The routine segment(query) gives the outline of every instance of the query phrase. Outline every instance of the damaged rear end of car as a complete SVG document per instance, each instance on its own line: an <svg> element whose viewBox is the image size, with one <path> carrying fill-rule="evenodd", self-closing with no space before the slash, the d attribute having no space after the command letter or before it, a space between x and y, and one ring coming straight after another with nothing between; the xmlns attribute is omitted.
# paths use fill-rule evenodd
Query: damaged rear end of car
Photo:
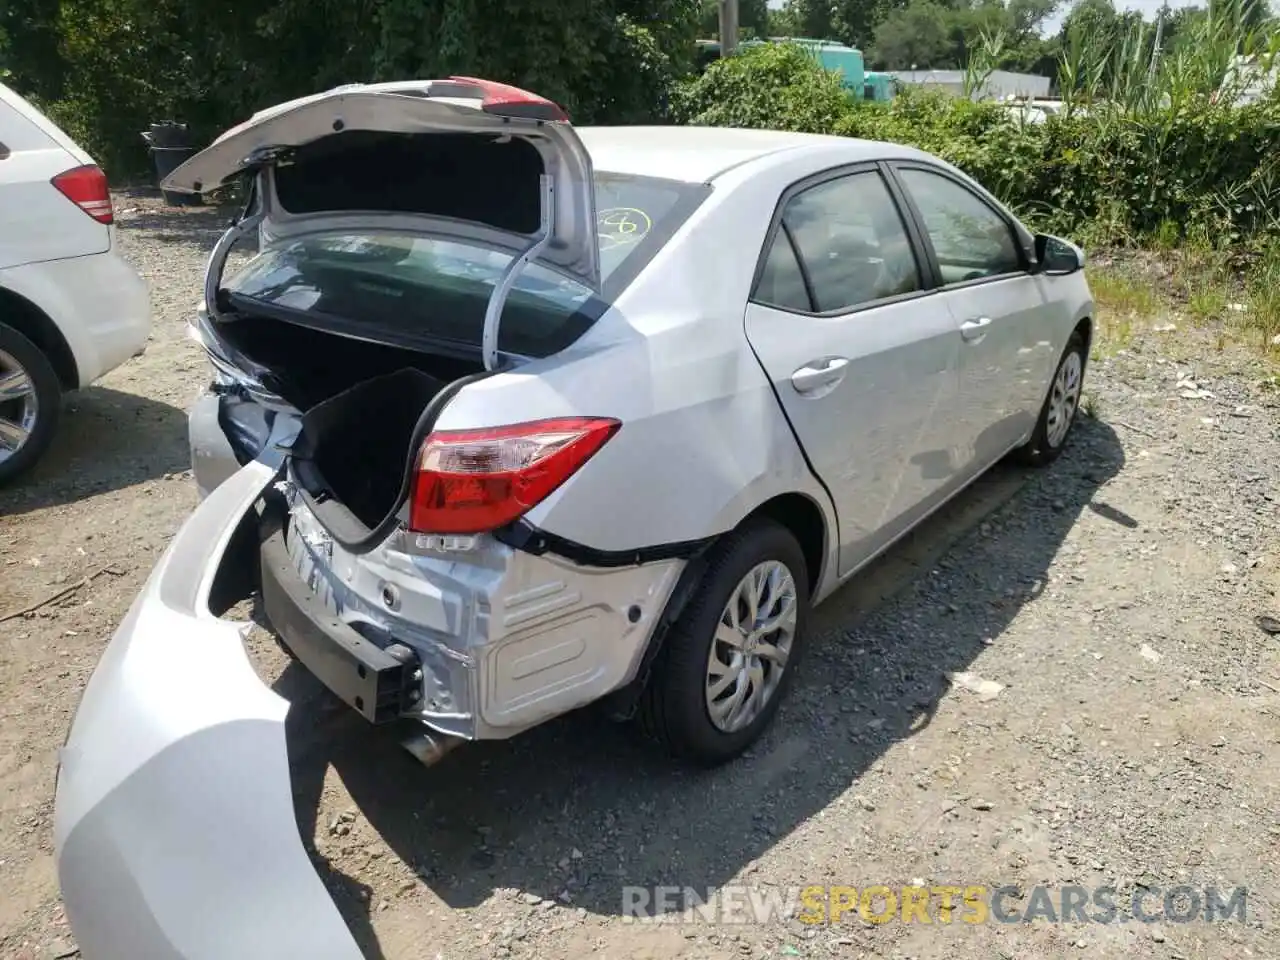
<svg viewBox="0 0 1280 960"><path fill-rule="evenodd" d="M219 449L213 456L192 435L197 481L205 493L241 464L278 456L281 476L257 508L257 537L247 538L266 616L291 653L340 698L376 725L411 718L422 723L405 745L427 762L464 740L503 738L608 694L636 678L650 633L685 564L678 558L648 564L594 563L553 551L521 519L570 479L625 426L612 414L566 400L537 417L503 383L568 353L609 307L596 230L596 183L589 155L558 107L508 87L456 79L347 89L277 108L230 132L171 176L170 189L206 190L239 175L250 185L243 215L218 242L208 264L204 304L192 328L216 367L215 395L203 415ZM441 416L461 392L482 385L491 399L482 418L441 425ZM240 240L257 237L260 251L241 272L224 277L227 256ZM641 268L646 253L628 250L630 277Z"/></svg>
<svg viewBox="0 0 1280 960"><path fill-rule="evenodd" d="M595 182L587 152L557 106L502 85L456 79L345 88L270 109L229 132L170 176L165 189L201 192L239 180L248 188L243 213L216 245L208 262L204 303L190 329L214 365L214 383L190 416L193 465L201 497L109 645L81 703L60 760L55 846L68 915L86 953L96 957L356 957L359 952L308 861L293 821L284 720L289 705L257 677L242 644L250 625L223 618L236 601L257 592L269 624L287 647L325 686L373 724L386 725L426 764L467 740L504 738L635 682L654 630L687 564L685 557L592 553L526 522L626 428L615 412L592 409L528 372L551 364L564 384L581 374L562 358L609 307L595 228L595 192L631 188ZM615 284L626 285L663 238L614 258ZM669 183L656 186L677 224L700 199ZM256 238L259 251L238 274L223 276L233 247ZM235 843L215 831L190 829L190 818L237 823Z"/></svg>

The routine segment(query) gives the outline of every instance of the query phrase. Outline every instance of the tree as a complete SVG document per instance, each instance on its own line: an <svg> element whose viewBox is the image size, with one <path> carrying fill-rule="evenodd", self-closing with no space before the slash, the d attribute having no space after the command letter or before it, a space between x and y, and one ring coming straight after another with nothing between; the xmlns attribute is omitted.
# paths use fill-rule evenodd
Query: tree
<svg viewBox="0 0 1280 960"><path fill-rule="evenodd" d="M1000 37L998 67L1053 75L1057 42L1040 37L1040 27L1057 6L1055 0L971 0L911 0L906 6L890 10L875 28L871 59L876 65L892 69L908 69L913 64L923 68L962 68L983 45L982 38Z"/></svg>
<svg viewBox="0 0 1280 960"><path fill-rule="evenodd" d="M876 29L889 15L902 6L902 0L836 0L833 26L840 39L848 45L865 50L872 46Z"/></svg>
<svg viewBox="0 0 1280 960"><path fill-rule="evenodd" d="M739 25L743 34L761 38L769 37L769 25L770 17L769 13L768 0L739 0Z"/></svg>
<svg viewBox="0 0 1280 960"><path fill-rule="evenodd" d="M1010 0L988 30L1003 30L1004 39L999 68L1051 77L1056 76L1058 54L1060 47L1057 37L1044 37L1041 33L1042 25L1058 8L1058 0Z"/></svg>
<svg viewBox="0 0 1280 960"><path fill-rule="evenodd" d="M876 63L895 69L919 69L958 67L958 52L952 36L953 17L948 9L933 0L911 0L908 5L891 13L876 29L873 48L873 58Z"/></svg>
<svg viewBox="0 0 1280 960"><path fill-rule="evenodd" d="M835 0L788 0L788 6L794 10L796 32L794 36L815 39L835 39Z"/></svg>
<svg viewBox="0 0 1280 960"><path fill-rule="evenodd" d="M25 83L27 93L43 98L60 89L64 64L58 52L58 4L40 0L5 0L0 6L0 36L4 37L4 62L0 65L11 73L17 82Z"/></svg>
<svg viewBox="0 0 1280 960"><path fill-rule="evenodd" d="M136 172L145 162L139 131L152 121L171 118L190 122L198 139L205 140L262 107L344 83L466 74L490 77L534 90L562 104L577 122L633 122L663 118L669 88L691 65L702 0L433 0L203 0L2 0L0 25L9 39L7 63L18 91L34 95L115 174Z"/></svg>
<svg viewBox="0 0 1280 960"><path fill-rule="evenodd" d="M770 12L767 0L739 0L739 35L741 39L764 38L770 36ZM699 37L703 39L713 38L719 39L720 0L703 0L699 16Z"/></svg>
<svg viewBox="0 0 1280 960"><path fill-rule="evenodd" d="M1070 11L1064 19L1061 31L1064 36L1075 34L1087 36L1101 44L1109 41L1117 30L1120 16L1112 0L1076 0Z"/></svg>
<svg viewBox="0 0 1280 960"><path fill-rule="evenodd" d="M768 36L775 37L795 37L801 35L800 12L796 6L796 0L786 0L782 8L769 8Z"/></svg>

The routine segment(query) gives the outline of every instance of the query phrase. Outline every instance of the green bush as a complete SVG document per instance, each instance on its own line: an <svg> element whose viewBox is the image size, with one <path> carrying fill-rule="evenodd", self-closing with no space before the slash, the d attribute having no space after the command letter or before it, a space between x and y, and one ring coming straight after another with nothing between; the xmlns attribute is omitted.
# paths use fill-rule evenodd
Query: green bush
<svg viewBox="0 0 1280 960"><path fill-rule="evenodd" d="M673 98L673 114L678 121L698 125L760 128L829 134L851 108L852 104L837 75L821 68L813 57L801 47L791 44L769 44L750 48L735 56L716 61L699 77L680 85Z"/></svg>

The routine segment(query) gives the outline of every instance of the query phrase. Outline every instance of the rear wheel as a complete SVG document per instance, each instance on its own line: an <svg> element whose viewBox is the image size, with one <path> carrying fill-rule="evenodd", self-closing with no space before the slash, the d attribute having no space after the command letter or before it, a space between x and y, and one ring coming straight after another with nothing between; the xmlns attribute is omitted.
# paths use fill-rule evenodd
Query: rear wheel
<svg viewBox="0 0 1280 960"><path fill-rule="evenodd" d="M1044 466L1056 459L1064 448L1079 411L1086 358L1084 338L1077 331L1070 338L1056 370L1034 431L1030 441L1016 452L1017 459L1031 466Z"/></svg>
<svg viewBox="0 0 1280 960"><path fill-rule="evenodd" d="M641 725L674 755L710 766L728 761L750 746L769 725L793 676L802 651L809 606L805 560L796 538L782 526L765 520L729 534L717 547L699 588L669 632L640 706Z"/></svg>
<svg viewBox="0 0 1280 960"><path fill-rule="evenodd" d="M57 375L45 355L27 337L0 322L0 485L12 481L31 468L48 447L54 436L61 406L61 390Z"/></svg>

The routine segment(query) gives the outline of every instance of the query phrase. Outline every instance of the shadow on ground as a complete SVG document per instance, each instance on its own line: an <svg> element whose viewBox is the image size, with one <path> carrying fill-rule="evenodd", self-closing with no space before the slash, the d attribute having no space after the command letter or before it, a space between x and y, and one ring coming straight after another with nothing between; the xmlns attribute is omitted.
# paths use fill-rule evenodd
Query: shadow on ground
<svg viewBox="0 0 1280 960"><path fill-rule="evenodd" d="M772 730L745 759L712 772L676 767L628 732L588 710L546 724L508 742L466 745L429 770L422 767L389 737L334 700L299 665L290 665L276 687L290 702L289 739L299 831L310 849L326 770L332 765L363 814L393 852L416 869L423 882L452 907L476 906L499 888L513 888L610 916L622 913L622 886L667 884L701 890L720 886L849 789L891 746L927 726L948 687L946 673L964 670L1043 588L1051 562L1081 512L1124 464L1123 452L1113 430L1098 421L1081 420L1070 452L1046 473L1031 476L1006 466L995 469L817 610L807 659ZM966 606L939 609L936 596L926 605L909 588L938 567L964 570L964 557L943 557L989 515L1021 491L1010 512L1034 499L1043 510L1019 537L1016 556L998 578L966 580L949 593ZM370 957L383 958L370 922L370 890L312 848L312 856L358 940Z"/></svg>
<svg viewBox="0 0 1280 960"><path fill-rule="evenodd" d="M115 192L114 203L117 223L121 228L148 232L149 239L169 243L188 243L211 244L227 227L239 210L233 203L215 203L199 206L172 206L163 202L159 190L147 188L132 188Z"/></svg>
<svg viewBox="0 0 1280 960"><path fill-rule="evenodd" d="M165 403L105 387L93 386L66 396L60 422L51 448L27 476L0 490L0 516L17 516L36 509L75 502L84 498L186 470L190 464L186 432L186 415L182 410Z"/></svg>
<svg viewBox="0 0 1280 960"><path fill-rule="evenodd" d="M210 247L231 223L233 210L220 211L202 210L186 212L179 208L131 215L124 214L119 219L120 226L131 231L145 231L151 241L174 244L195 244Z"/></svg>

